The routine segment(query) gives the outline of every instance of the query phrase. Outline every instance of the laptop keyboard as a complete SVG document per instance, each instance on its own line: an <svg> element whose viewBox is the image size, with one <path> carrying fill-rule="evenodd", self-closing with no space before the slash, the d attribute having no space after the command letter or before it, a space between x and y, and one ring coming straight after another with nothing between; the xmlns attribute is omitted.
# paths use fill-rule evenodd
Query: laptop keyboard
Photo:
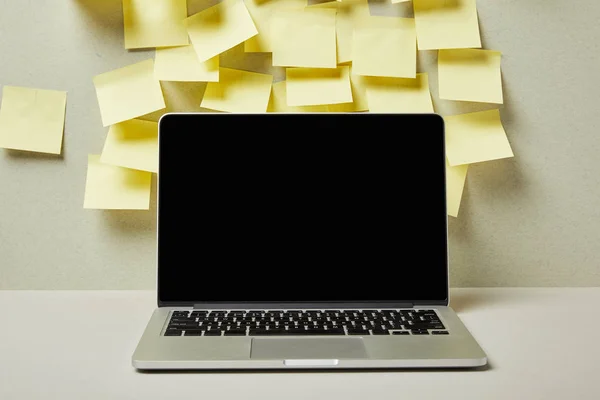
<svg viewBox="0 0 600 400"><path fill-rule="evenodd" d="M405 309L387 310L280 310L258 311L248 310L232 311L173 311L164 335L169 336L270 336L291 335L295 336L318 335L447 335L448 332L434 309Z"/></svg>

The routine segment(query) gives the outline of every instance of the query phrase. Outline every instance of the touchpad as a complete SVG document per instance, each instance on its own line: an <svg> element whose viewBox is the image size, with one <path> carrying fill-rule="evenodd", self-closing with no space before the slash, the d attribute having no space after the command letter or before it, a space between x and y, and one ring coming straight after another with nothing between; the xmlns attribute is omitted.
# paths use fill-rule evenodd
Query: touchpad
<svg viewBox="0 0 600 400"><path fill-rule="evenodd" d="M367 357L362 338L252 338L251 359L359 359Z"/></svg>

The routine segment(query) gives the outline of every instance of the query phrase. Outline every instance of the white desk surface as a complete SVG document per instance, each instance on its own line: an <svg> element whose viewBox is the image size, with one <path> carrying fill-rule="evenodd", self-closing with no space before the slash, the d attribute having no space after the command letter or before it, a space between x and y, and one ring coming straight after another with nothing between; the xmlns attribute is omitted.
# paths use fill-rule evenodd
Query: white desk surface
<svg viewBox="0 0 600 400"><path fill-rule="evenodd" d="M490 365L487 369L472 371L439 370L360 372L230 372L226 373L202 372L138 373L131 366L130 357L155 305L154 291L0 291L0 399L90 399L283 399L287 400L324 399L478 399L600 399L600 288L499 289L454 289L451 293L451 304L487 353Z"/></svg>

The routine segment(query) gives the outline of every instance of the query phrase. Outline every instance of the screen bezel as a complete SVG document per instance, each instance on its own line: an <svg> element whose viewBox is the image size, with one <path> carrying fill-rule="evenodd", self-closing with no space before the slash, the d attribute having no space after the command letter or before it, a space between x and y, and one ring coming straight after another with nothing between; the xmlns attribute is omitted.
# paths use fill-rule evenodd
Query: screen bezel
<svg viewBox="0 0 600 400"><path fill-rule="evenodd" d="M242 304L226 301L212 301L208 303L200 298L192 301L162 300L161 295L160 236L160 172L163 144L167 140L177 140L178 128L184 120L187 127L201 126L207 117L220 119L219 127L226 130L228 125L233 129L240 124L240 119L251 117L269 118L269 115L281 117L283 113L271 114L235 114L213 113L167 113L161 117L158 124L159 164L157 179L157 251L156 255L157 271L157 303L159 307L187 307L196 306L204 308L217 308L238 309L263 308L267 309L275 304L280 309L283 305L279 302L255 302L249 301ZM444 274L445 288L440 294L431 300L399 299L394 301L384 300L372 300L358 303L350 301L341 300L318 302L300 301L283 304L287 308L312 308L341 307L346 306L354 308L383 308L406 307L423 305L442 306L447 306L449 302L449 269L448 228L446 206L446 174L445 137L444 120L439 114L394 114L399 120L397 126L417 126L419 130L426 131L431 140L441 141L437 143L443 150L439 156L440 169L444 171L444 188L443 199L444 207L436 212L444 213L439 219L444 221L446 250ZM326 113L333 117L360 118L362 114L369 119L376 117L376 113ZM312 117L310 113L293 115L300 116ZM385 114L387 118L391 114Z"/></svg>

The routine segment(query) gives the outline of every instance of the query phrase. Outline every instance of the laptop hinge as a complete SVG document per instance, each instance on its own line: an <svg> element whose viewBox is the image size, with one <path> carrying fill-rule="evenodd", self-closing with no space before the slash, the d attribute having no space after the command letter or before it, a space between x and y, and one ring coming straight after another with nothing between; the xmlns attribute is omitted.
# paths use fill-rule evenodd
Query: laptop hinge
<svg viewBox="0 0 600 400"><path fill-rule="evenodd" d="M295 309L376 309L399 308L414 308L413 303L379 303L375 304L363 303L354 303L350 302L348 303L298 303L278 303L276 304L270 303L198 303L193 305L193 309L215 310L213 309L236 310L248 310L252 309L256 310Z"/></svg>

